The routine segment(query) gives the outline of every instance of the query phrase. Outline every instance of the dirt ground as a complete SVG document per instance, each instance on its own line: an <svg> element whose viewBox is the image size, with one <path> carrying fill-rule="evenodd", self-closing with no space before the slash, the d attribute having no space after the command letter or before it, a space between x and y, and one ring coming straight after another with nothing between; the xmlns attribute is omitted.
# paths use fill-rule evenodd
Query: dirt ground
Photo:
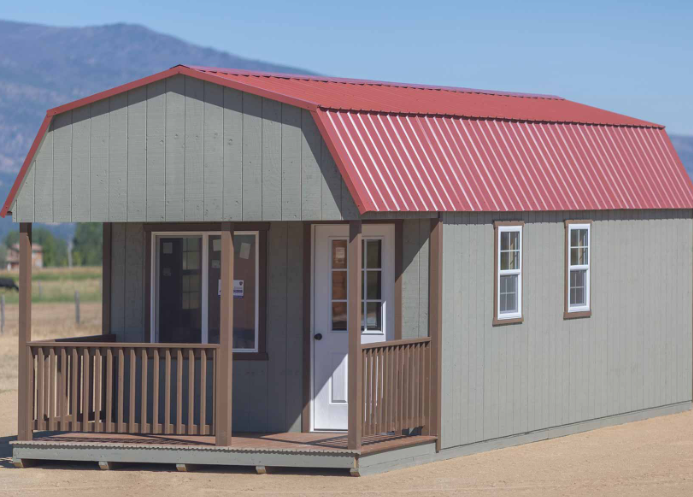
<svg viewBox="0 0 693 497"><path fill-rule="evenodd" d="M144 465L124 467L114 471L100 471L95 463L83 464L48 463L36 468L16 469L12 466L9 441L16 437L16 333L10 326L0 338L0 496L60 495L79 496L146 495L150 497L162 496L233 495L373 495L455 495L486 496L490 495L569 496L606 495L649 496L693 496L693 412L657 418L547 441L474 455L363 478L353 478L341 473L277 470L272 474L260 476L245 468L208 468L192 473L178 473L172 465ZM91 306L79 330L71 329L70 305L34 306L34 328L36 337L94 334L99 329L100 309L98 305Z"/></svg>

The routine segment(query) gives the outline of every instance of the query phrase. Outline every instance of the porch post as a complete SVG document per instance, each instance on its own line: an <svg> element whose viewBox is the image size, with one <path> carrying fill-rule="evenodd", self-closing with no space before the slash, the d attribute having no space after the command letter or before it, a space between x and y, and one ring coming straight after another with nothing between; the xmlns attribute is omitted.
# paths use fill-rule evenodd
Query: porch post
<svg viewBox="0 0 693 497"><path fill-rule="evenodd" d="M220 346L218 352L216 376L215 408L216 414L216 446L230 446L232 442L232 392L233 352L233 295L234 259L233 223L223 222L221 226L221 283L220 322Z"/></svg>
<svg viewBox="0 0 693 497"><path fill-rule="evenodd" d="M20 223L19 280L19 319L18 342L18 440L26 441L32 439L33 433L32 421L33 417L33 397L30 392L33 387L33 361L27 343L31 341L31 283L32 261L32 223Z"/></svg>
<svg viewBox="0 0 693 497"><path fill-rule="evenodd" d="M360 450L362 440L363 402L361 343L362 309L362 221L349 221L348 271L348 376L348 448L352 450Z"/></svg>
<svg viewBox="0 0 693 497"><path fill-rule="evenodd" d="M442 289L443 269L442 265L443 259L443 221L439 218L431 219L430 237L429 278L429 335L431 339L431 392L430 415L430 435L437 436L436 447L438 453L441 449L441 427L442 423L441 410L441 393L442 387L441 383L442 347Z"/></svg>

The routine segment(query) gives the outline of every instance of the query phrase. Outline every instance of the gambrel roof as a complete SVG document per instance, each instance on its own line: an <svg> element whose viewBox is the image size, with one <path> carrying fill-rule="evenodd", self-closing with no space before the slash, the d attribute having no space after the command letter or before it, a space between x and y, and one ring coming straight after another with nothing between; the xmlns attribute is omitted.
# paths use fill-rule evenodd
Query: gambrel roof
<svg viewBox="0 0 693 497"><path fill-rule="evenodd" d="M310 111L360 212L423 211L531 211L640 209L693 209L693 185L662 126L551 96L322 77L276 74L180 65L161 73L49 110L0 215L6 216L53 116L174 75L181 74L302 108Z"/></svg>

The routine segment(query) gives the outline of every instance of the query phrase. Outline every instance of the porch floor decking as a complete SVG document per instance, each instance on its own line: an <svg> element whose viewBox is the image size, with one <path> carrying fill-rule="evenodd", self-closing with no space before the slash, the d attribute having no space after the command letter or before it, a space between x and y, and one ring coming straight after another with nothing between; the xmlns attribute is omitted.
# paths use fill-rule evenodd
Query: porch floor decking
<svg viewBox="0 0 693 497"><path fill-rule="evenodd" d="M27 445L47 445L52 446L77 444L81 445L92 444L107 446L159 446L187 448L195 447L220 450L301 452L308 451L368 455L430 443L437 439L433 436L379 435L363 437L361 451L355 451L347 449L347 435L338 433L290 433L241 433L233 435L231 447L220 447L215 445L214 436L141 435L98 433L61 433L35 436L31 442L21 442Z"/></svg>

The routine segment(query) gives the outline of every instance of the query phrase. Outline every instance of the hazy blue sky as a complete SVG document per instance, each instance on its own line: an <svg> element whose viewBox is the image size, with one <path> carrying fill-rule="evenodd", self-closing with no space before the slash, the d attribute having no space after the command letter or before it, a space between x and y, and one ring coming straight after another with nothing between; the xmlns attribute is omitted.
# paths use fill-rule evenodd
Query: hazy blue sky
<svg viewBox="0 0 693 497"><path fill-rule="evenodd" d="M329 1L312 2L269 0L258 2L154 0L82 1L68 0L56 1L36 0L29 2L6 2L0 10L0 18L64 26L80 26L119 22L139 23L194 43L253 58L293 65L330 75L553 94L667 125L671 133L693 134L693 0L640 1L472 1Z"/></svg>

